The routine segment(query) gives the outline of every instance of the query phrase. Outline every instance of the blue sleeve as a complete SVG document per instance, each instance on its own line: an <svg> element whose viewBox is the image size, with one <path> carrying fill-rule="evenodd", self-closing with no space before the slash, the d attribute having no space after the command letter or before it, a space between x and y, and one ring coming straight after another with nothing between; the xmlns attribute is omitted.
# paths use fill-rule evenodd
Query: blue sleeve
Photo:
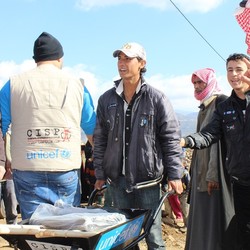
<svg viewBox="0 0 250 250"><path fill-rule="evenodd" d="M94 129L95 129L96 119L96 113L94 109L94 106L92 98L86 86L84 86L84 90L83 101L84 102L82 111L81 126L86 135L93 135Z"/></svg>
<svg viewBox="0 0 250 250"><path fill-rule="evenodd" d="M4 136L8 130L9 126L11 122L11 116L10 99L10 79L2 88L0 92L0 108L2 123L1 121L2 132Z"/></svg>

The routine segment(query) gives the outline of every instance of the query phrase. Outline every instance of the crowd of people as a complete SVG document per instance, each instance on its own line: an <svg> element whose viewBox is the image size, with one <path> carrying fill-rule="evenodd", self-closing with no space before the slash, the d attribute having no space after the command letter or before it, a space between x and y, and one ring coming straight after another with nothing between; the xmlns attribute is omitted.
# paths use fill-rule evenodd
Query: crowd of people
<svg viewBox="0 0 250 250"><path fill-rule="evenodd" d="M11 77L0 91L1 128L5 142L1 148L7 154L0 159L1 176L5 185L1 185L4 198L8 192L13 195L10 201L5 201L8 208L6 215L7 223L17 223L17 201L22 220L29 219L41 203L55 204L58 200L73 206L79 206L81 202L86 202L93 189L101 189L106 183L108 193L107 204L119 209L130 208L157 209L163 188L167 191L174 189L175 193L169 200L177 220L182 219L187 227L186 250L239 250L250 250L250 140L249 135L250 69L250 59L245 54L233 54L228 57L226 64L228 82L232 87L232 94L228 97L222 94L213 69L205 68L194 71L191 76L191 83L194 89L194 97L200 101L196 133L184 137L181 133L180 125L171 102L163 92L155 88L144 78L147 62L146 50L139 44L132 41L113 51L113 57L117 59L117 69L121 79L114 82L114 86L100 96L95 110L91 95L82 80L66 73L62 70L64 52L61 43L49 33L43 32L34 42L33 57L37 65L34 69ZM159 212L146 238L148 249L166 249L165 243L162 237L161 214ZM185 146L194 149L189 170L183 163L183 154ZM85 132L88 142L81 146L81 129ZM190 207L179 210L182 196Z"/></svg>

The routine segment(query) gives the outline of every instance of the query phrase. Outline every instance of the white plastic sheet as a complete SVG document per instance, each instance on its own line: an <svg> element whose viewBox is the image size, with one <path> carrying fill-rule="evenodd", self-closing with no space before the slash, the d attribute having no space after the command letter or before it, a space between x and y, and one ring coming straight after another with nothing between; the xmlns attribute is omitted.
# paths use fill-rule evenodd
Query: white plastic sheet
<svg viewBox="0 0 250 250"><path fill-rule="evenodd" d="M99 208L79 208L63 204L59 202L55 206L48 204L40 204L35 211L30 219L29 224L34 225L41 225L46 228L57 229L74 229L86 231L90 231L89 232L108 227L114 226L122 223L126 221L125 215L118 213L112 213L108 212L103 209Z"/></svg>

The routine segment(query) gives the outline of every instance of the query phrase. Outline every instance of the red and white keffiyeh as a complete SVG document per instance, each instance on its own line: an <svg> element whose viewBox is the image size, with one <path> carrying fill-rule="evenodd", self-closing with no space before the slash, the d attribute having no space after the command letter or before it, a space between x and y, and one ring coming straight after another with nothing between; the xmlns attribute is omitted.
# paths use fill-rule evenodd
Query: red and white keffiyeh
<svg viewBox="0 0 250 250"><path fill-rule="evenodd" d="M248 0L244 8L243 7L239 7L235 12L235 16L238 23L243 30L246 34L246 36L245 43L246 43L248 47L247 49L247 53L250 54L250 0Z"/></svg>

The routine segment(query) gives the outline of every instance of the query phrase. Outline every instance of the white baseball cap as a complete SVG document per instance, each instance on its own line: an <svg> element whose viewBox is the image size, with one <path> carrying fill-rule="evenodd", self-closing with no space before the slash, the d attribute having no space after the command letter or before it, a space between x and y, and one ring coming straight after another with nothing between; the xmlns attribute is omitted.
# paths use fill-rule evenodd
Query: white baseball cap
<svg viewBox="0 0 250 250"><path fill-rule="evenodd" d="M134 42L129 42L131 43L126 43L126 44L121 47L123 48L114 51L113 54L114 57L118 57L119 53L122 52L129 57L133 58L134 57L138 57L146 61L146 53L144 48L139 44Z"/></svg>

